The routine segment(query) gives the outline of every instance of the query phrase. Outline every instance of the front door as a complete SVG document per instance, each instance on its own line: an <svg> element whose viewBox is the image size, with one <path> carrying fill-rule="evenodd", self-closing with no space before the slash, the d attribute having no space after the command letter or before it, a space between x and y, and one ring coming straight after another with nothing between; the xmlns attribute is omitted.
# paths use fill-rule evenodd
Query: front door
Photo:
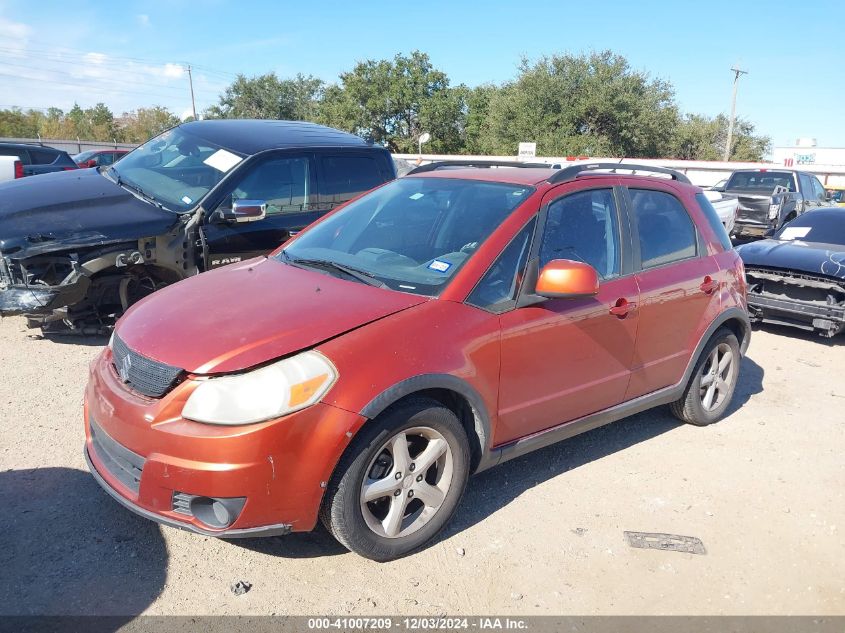
<svg viewBox="0 0 845 633"><path fill-rule="evenodd" d="M309 154L283 154L269 157L248 168L223 197L215 209L210 209L203 231L206 247L206 269L214 268L268 253L321 216L325 211L315 210L313 157ZM252 222L240 223L218 220L213 212L216 208L230 208L235 200L256 200L266 202L266 218Z"/></svg>
<svg viewBox="0 0 845 633"><path fill-rule="evenodd" d="M622 401L627 388L636 339L638 318L638 286L630 270L627 218L621 211L619 192L611 188L584 188L584 183L570 183L550 192L544 202L548 207L537 253L541 267L553 259L579 260L593 265L602 280L597 296L575 299L551 299L536 305L514 309L501 315L501 370L498 424L494 444L503 444L607 408Z"/></svg>

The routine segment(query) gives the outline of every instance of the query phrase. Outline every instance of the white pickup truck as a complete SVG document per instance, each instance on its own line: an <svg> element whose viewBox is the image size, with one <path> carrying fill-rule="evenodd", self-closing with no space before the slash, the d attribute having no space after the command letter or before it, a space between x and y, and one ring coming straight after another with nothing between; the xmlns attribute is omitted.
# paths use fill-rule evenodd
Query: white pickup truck
<svg viewBox="0 0 845 633"><path fill-rule="evenodd" d="M22 165L16 156L0 156L0 182L22 177L23 174Z"/></svg>

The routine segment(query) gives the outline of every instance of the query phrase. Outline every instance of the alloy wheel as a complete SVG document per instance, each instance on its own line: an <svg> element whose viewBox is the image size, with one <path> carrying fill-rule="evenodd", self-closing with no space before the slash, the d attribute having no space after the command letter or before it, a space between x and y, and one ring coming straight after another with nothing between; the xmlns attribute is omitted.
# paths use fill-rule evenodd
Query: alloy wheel
<svg viewBox="0 0 845 633"><path fill-rule="evenodd" d="M366 523L373 532L382 537L395 538L405 537L418 531L432 519L441 507L452 484L454 463L452 451L445 437L433 428L422 426L401 430L384 443L367 468L360 494L360 507Z"/></svg>
<svg viewBox="0 0 845 633"><path fill-rule="evenodd" d="M712 411L718 409L723 403L731 390L735 374L734 354L730 346L726 343L720 343L711 352L701 371L700 390L701 404L705 411Z"/></svg>

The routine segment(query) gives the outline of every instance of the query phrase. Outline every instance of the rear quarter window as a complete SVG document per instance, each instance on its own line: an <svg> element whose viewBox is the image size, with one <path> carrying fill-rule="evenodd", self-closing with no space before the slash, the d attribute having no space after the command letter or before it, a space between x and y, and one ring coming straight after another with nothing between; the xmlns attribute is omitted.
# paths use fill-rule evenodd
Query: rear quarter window
<svg viewBox="0 0 845 633"><path fill-rule="evenodd" d="M642 269L648 269L695 257L697 253L697 233L693 222L684 206L674 195L661 191L629 188L639 239L641 263Z"/></svg>
<svg viewBox="0 0 845 633"><path fill-rule="evenodd" d="M724 250L729 250L733 247L730 238L715 209L703 193L698 193L695 197L701 210Z"/></svg>

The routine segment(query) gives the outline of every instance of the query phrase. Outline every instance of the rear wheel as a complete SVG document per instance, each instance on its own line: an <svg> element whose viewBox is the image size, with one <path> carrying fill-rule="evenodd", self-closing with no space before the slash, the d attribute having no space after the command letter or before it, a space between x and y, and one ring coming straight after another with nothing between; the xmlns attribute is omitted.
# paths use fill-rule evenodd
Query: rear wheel
<svg viewBox="0 0 845 633"><path fill-rule="evenodd" d="M738 380L741 357L739 343L734 333L726 328L720 328L714 334L704 349L695 367L683 396L670 405L673 414L680 419L691 424L702 426L712 424L722 417L730 404Z"/></svg>
<svg viewBox="0 0 845 633"><path fill-rule="evenodd" d="M322 521L339 542L352 551L373 560L386 561L400 557L422 546L437 535L454 513L465 488L469 472L469 447L466 433L456 415L436 401L421 398L406 401L390 409L365 427L344 455L328 487L321 511Z"/></svg>

